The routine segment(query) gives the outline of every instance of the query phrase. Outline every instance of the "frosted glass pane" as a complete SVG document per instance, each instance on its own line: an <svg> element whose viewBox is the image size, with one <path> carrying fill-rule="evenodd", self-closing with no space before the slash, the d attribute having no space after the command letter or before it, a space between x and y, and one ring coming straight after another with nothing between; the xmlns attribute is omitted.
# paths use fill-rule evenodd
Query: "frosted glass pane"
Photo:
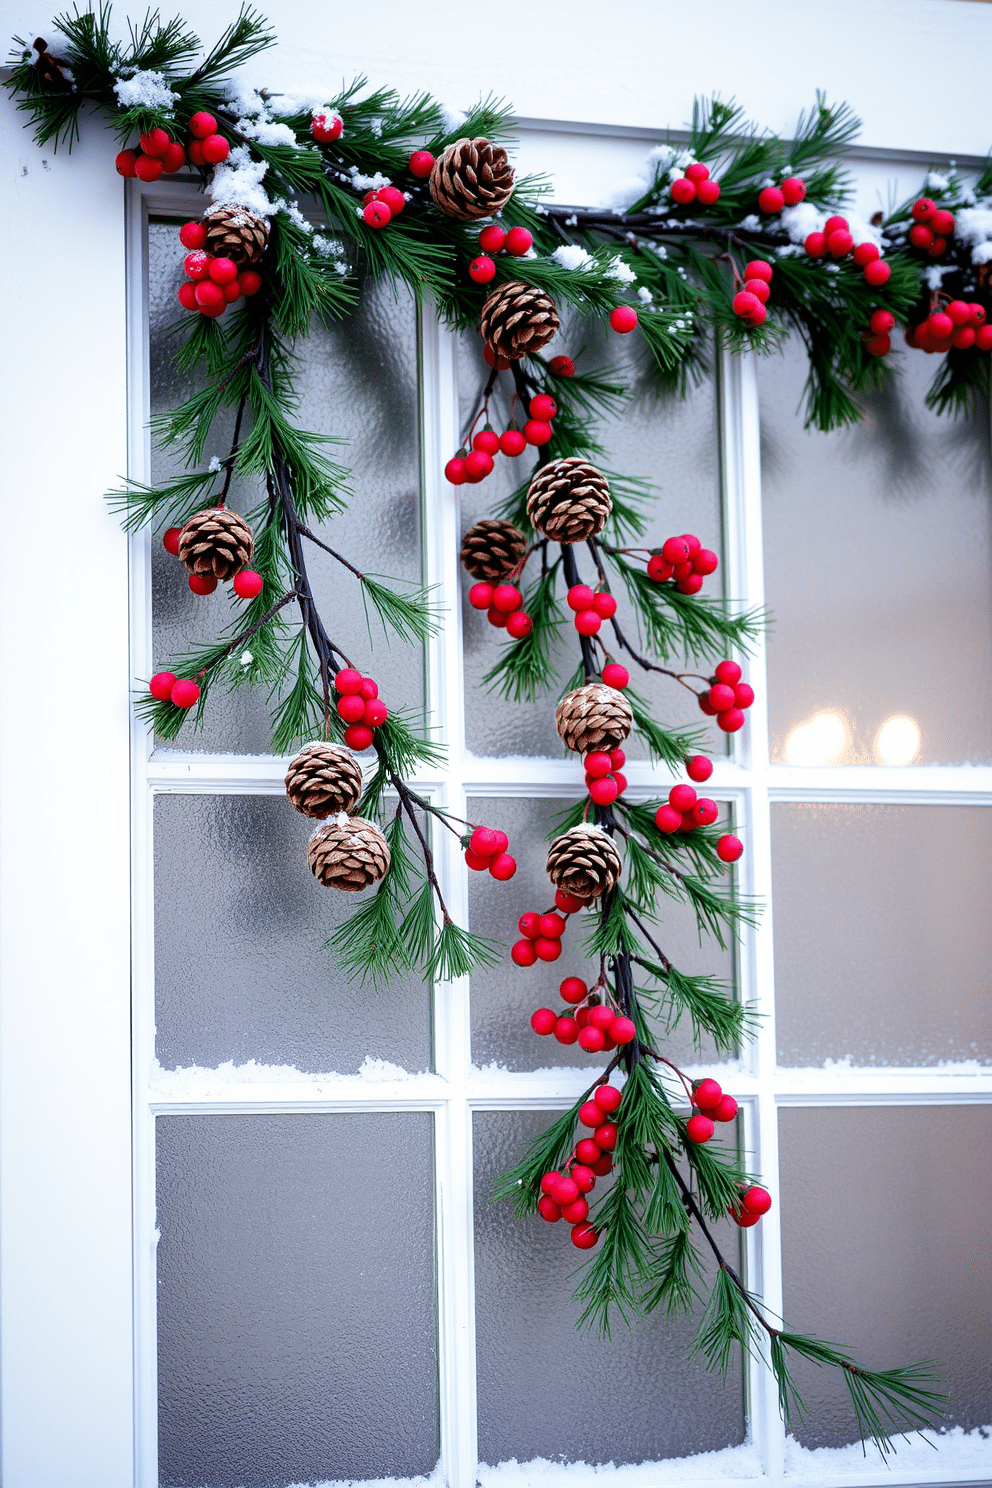
<svg viewBox="0 0 992 1488"><path fill-rule="evenodd" d="M538 1037L530 1026L530 1016L539 1006L563 1007L557 991L565 975L580 975L591 986L598 974L598 962L581 953L587 934L584 914L569 920L559 961L520 969L510 960L508 947L520 937L517 922L525 909L551 910L555 894L545 871L549 830L571 803L563 800L504 798L471 798L467 807L471 820L506 830L519 869L510 883L496 883L488 873L469 873L470 923L474 932L496 939L508 949L498 967L474 972L471 983L473 1060L479 1066L495 1061L517 1071L563 1065L594 1069L603 1065L605 1055L588 1055L576 1045L564 1046L552 1037ZM655 936L674 964L688 973L708 972L733 984L734 959L731 951L722 952L713 940L700 947L692 910L666 898L660 902ZM708 1043L698 1055L692 1052L691 1026L685 1019L671 1036L658 1031L659 1044L672 1059L693 1062L713 1056Z"/></svg>
<svg viewBox="0 0 992 1488"><path fill-rule="evenodd" d="M434 1299L433 1136L429 1113L167 1116L157 1122L159 1459L161 1488L287 1488L291 1484L431 1473L438 1457L436 1328ZM382 1175L403 1173L385 1197Z"/></svg>
<svg viewBox="0 0 992 1488"><path fill-rule="evenodd" d="M866 398L867 416L859 427L826 435L803 430L800 406L807 367L805 353L793 342L784 354L759 359L766 600L775 620L768 642L769 718L773 759L801 764L988 762L992 757L992 691L974 681L992 674L992 509L987 417L972 421L939 418L923 405L938 359L917 353L899 356L898 389ZM821 712L835 715L842 723L819 734L789 735ZM884 724L892 718L908 718L916 728L895 725L879 735Z"/></svg>
<svg viewBox="0 0 992 1488"><path fill-rule="evenodd" d="M636 389L632 403L598 427L597 436L606 452L597 459L605 470L648 480L653 488L645 537L633 540L639 546L656 546L671 534L695 530L704 545L722 553L722 536L718 430L715 382L711 377L685 399L658 397L640 365L636 349L619 337L583 324L573 335L559 335L551 349L585 347L582 369L603 369L615 379L630 380ZM483 680L508 643L464 598L473 580L463 572L463 621L465 644L466 744L478 756L531 755L561 757L561 744L554 727L554 711L551 693L533 703L509 703L491 692ZM463 531L483 517L492 516L505 498L532 472L535 451L529 449L517 459L497 456L495 472L480 484L458 487ZM692 696L669 679L643 672L631 664L637 690L653 702L656 718L670 725L705 723ZM465 427L478 405L486 374L479 336L467 333L460 339L458 364L461 409ZM564 686L579 664L578 636L570 625L563 628L558 649L558 674ZM617 584L618 618L631 642L637 647L637 628L622 584ZM492 403L494 426L505 429L509 411L508 390ZM577 545L576 556L581 575L587 582L596 579L586 547ZM722 569L706 581L706 593L721 594ZM714 729L711 752L727 748L725 738ZM645 752L638 740L632 740L630 755L641 758ZM532 559L527 570L528 580L536 562Z"/></svg>
<svg viewBox="0 0 992 1488"><path fill-rule="evenodd" d="M820 1064L827 1059L849 1059L856 1065L924 1065L992 1058L992 1005L989 998L992 945L988 868L992 847L992 811L980 807L867 805L777 804L772 807L777 1038L779 1062L788 1065Z"/></svg>
<svg viewBox="0 0 992 1488"><path fill-rule="evenodd" d="M478 1112L475 1117L475 1255L480 1460L492 1464L515 1458L523 1463L537 1457L594 1463L631 1463L718 1449L744 1441L742 1374L735 1361L724 1384L717 1373L707 1373L699 1357L686 1357L699 1320L656 1316L637 1322L630 1332L617 1317L610 1342L574 1327L582 1307L570 1300L580 1262L564 1224L550 1225L538 1217L515 1219L511 1204L489 1198L496 1177L520 1158L522 1143L538 1135L553 1119L552 1112ZM726 1254L735 1255L735 1237L722 1224L715 1228Z"/></svg>
<svg viewBox="0 0 992 1488"><path fill-rule="evenodd" d="M300 404L294 419L304 428L345 440L327 455L354 472L349 509L326 526L321 535L361 570L421 582L421 566L416 309L411 296L367 284L357 309L344 321L325 329L315 323L298 349L295 379ZM423 651L386 637L374 613L368 626L357 581L321 550L307 545L306 558L315 596L330 634L362 669L376 676L382 696L393 709L423 709ZM167 412L194 390L193 382L177 374L169 361L177 343L167 330L182 313L175 298L184 253L174 223L149 226L150 348L153 416ZM219 631L231 618L228 586L220 586L211 597L192 595L183 567L153 543L154 660L157 665ZM264 689L252 694L244 687L232 696L217 690L210 701L203 732L182 734L174 747L210 751L268 753L270 734ZM154 480L178 471L181 463L173 450L153 452ZM258 487L251 485L234 489L231 505L243 513L260 499ZM226 458L229 447L219 435L206 451Z"/></svg>
<svg viewBox="0 0 992 1488"><path fill-rule="evenodd" d="M157 1056L165 1068L193 1065L212 1067L229 1060L293 1065L309 1072L356 1072L366 1057L384 1059L413 1070L427 1069L431 1058L430 989L417 977L401 978L381 993L349 983L337 969L333 952L321 948L331 932L358 907L362 897L321 888L307 868L306 847L314 824L297 814L283 796L163 795L156 797L155 826Z"/></svg>
<svg viewBox="0 0 992 1488"><path fill-rule="evenodd" d="M785 1315L788 1327L843 1344L867 1367L884 1368L936 1358L947 1401L947 1425L971 1429L991 1422L992 1356L987 1344L992 1326L992 1274L988 1265L992 1231L992 1106L888 1106L872 1108L787 1109L780 1112L780 1177ZM793 1428L806 1447L843 1445L858 1439L846 1387L834 1374L796 1360L795 1372L800 1391L810 1407L808 1424Z"/></svg>

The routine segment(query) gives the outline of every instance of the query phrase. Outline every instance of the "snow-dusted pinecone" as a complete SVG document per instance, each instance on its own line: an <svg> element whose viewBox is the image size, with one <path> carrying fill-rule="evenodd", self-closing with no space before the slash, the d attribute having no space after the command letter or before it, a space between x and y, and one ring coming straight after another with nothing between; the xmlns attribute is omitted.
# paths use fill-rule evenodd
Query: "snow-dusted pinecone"
<svg viewBox="0 0 992 1488"><path fill-rule="evenodd" d="M559 319L554 302L545 291L516 280L505 283L491 292L485 301L480 319L480 329L485 341L490 344L495 353L512 361L542 348L552 339L559 329Z"/></svg>
<svg viewBox="0 0 992 1488"><path fill-rule="evenodd" d="M461 221L473 220L499 212L509 199L513 189L514 173L504 149L481 137L476 139L463 138L448 146L434 163L429 180L430 193L435 204L444 214Z"/></svg>
<svg viewBox="0 0 992 1488"><path fill-rule="evenodd" d="M308 863L313 874L322 885L349 892L357 892L380 880L389 868L390 852L385 837L374 824L361 818L341 815L320 828L311 840L308 849Z"/></svg>
<svg viewBox="0 0 992 1488"><path fill-rule="evenodd" d="M195 513L183 526L179 539L178 556L191 573L213 577L220 582L226 582L241 570L252 558L254 546L252 531L242 517L225 506L213 506Z"/></svg>
<svg viewBox="0 0 992 1488"><path fill-rule="evenodd" d="M612 503L606 477L582 457L568 457L550 461L537 470L528 490L527 509L531 524L543 535L559 543L583 542L601 531L612 509Z"/></svg>
<svg viewBox="0 0 992 1488"><path fill-rule="evenodd" d="M591 751L610 751L620 747L628 736L633 725L633 716L631 706L621 691L600 683L589 683L565 695L556 708L556 728L567 748L583 755Z"/></svg>
<svg viewBox="0 0 992 1488"><path fill-rule="evenodd" d="M315 741L305 745L291 761L285 779L286 793L297 812L321 821L332 815L349 812L357 805L362 789L362 772L358 762L349 750L327 742Z"/></svg>
<svg viewBox="0 0 992 1488"><path fill-rule="evenodd" d="M547 871L555 887L582 900L599 898L614 887L619 880L622 869L621 857L611 839L603 829L591 824L580 824L570 829L551 843L547 863Z"/></svg>
<svg viewBox="0 0 992 1488"><path fill-rule="evenodd" d="M476 524L464 534L460 555L460 560L470 575L479 580L499 580L505 578L515 570L527 552L527 540L524 534L509 522L496 519L484 519Z"/></svg>
<svg viewBox="0 0 992 1488"><path fill-rule="evenodd" d="M269 226L265 219L243 206L222 205L205 214L202 221L207 230L206 250L214 256L229 258L239 265L250 265L258 262L264 251L269 237Z"/></svg>

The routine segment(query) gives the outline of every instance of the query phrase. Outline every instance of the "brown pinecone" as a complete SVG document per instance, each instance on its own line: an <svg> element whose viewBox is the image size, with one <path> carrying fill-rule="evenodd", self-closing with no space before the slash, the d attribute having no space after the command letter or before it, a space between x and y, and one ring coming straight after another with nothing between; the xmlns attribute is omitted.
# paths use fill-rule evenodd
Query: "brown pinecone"
<svg viewBox="0 0 992 1488"><path fill-rule="evenodd" d="M554 301L543 290L519 281L509 281L490 293L484 304L480 319L480 329L485 341L491 345L495 353L512 361L543 348L559 330L559 320Z"/></svg>
<svg viewBox="0 0 992 1488"><path fill-rule="evenodd" d="M332 814L347 813L357 805L362 789L362 771L355 757L345 748L325 742L315 741L305 745L291 761L285 780L287 794L297 812L322 821Z"/></svg>
<svg viewBox="0 0 992 1488"><path fill-rule="evenodd" d="M429 189L435 205L446 215L461 221L473 220L499 212L509 199L513 189L514 173L504 149L481 137L474 139L463 138L448 147L434 163L429 180Z"/></svg>
<svg viewBox="0 0 992 1488"><path fill-rule="evenodd" d="M231 258L239 266L257 263L265 250L269 234L269 226L265 219L243 206L222 205L205 214L202 221L207 230L206 250L215 256Z"/></svg>
<svg viewBox="0 0 992 1488"><path fill-rule="evenodd" d="M252 531L242 517L225 506L213 506L195 513L183 526L179 539L178 556L191 573L209 576L225 583L241 570L252 558L254 546Z"/></svg>
<svg viewBox="0 0 992 1488"><path fill-rule="evenodd" d="M495 519L483 519L464 534L460 555L460 560L470 575L479 580L502 580L515 570L527 552L527 540L524 534L509 522Z"/></svg>
<svg viewBox="0 0 992 1488"><path fill-rule="evenodd" d="M599 750L608 752L621 746L628 736L633 725L632 709L622 692L603 684L591 683L569 693L559 702L556 712L556 728L567 748L581 754Z"/></svg>
<svg viewBox="0 0 992 1488"><path fill-rule="evenodd" d="M529 488L527 503L528 516L535 529L550 539L562 543L582 542L601 531L612 509L609 487L605 476L582 457L569 457L551 461L538 468Z"/></svg>
<svg viewBox="0 0 992 1488"><path fill-rule="evenodd" d="M622 869L620 854L611 839L603 829L591 824L579 824L555 839L550 847L547 863L547 871L556 888L583 900L598 898L613 888L619 880Z"/></svg>
<svg viewBox="0 0 992 1488"><path fill-rule="evenodd" d="M350 892L360 891L381 879L389 868L390 852L385 837L373 823L358 817L340 815L320 829L311 840L308 849L308 863L313 874L323 886Z"/></svg>

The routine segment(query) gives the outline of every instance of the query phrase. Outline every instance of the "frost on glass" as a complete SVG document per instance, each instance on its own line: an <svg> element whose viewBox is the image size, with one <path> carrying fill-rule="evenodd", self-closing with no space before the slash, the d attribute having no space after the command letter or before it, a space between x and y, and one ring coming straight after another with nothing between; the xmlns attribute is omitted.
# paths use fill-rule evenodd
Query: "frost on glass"
<svg viewBox="0 0 992 1488"><path fill-rule="evenodd" d="M305 848L316 824L297 814L283 795L157 795L155 809L156 1056L165 1068L194 1065L213 1068L226 1061L289 1065L311 1072L355 1073L366 1058L384 1060L418 1072L431 1063L431 990L415 974L399 977L381 993L348 982L336 967L333 952L322 948L330 933L355 909L359 896L323 889L308 870Z"/></svg>
<svg viewBox="0 0 992 1488"><path fill-rule="evenodd" d="M438 1408L434 1265L432 1117L427 1113L384 1112L367 1114L171 1115L157 1121L159 1480L162 1488L280 1488L318 1482L410 1476L432 1472L438 1457ZM402 1175L385 1193L383 1174Z"/></svg>
<svg viewBox="0 0 992 1488"><path fill-rule="evenodd" d="M598 961L582 953L588 917L581 913L569 919L560 960L519 969L509 958L508 949L497 967L474 972L471 983L473 1062L479 1067L495 1062L517 1071L559 1066L599 1069L609 1056L587 1054L576 1045L562 1045L552 1036L538 1037L530 1026L530 1016L539 1006L564 1007L557 990L565 975L579 975L591 986L598 977ZM467 808L472 821L506 830L519 867L512 881L498 884L488 873L469 873L470 927L474 933L493 938L508 948L520 935L517 924L521 912L553 909L554 892L545 870L550 829L571 803L560 798L470 798ZM692 910L674 900L661 897L652 933L673 963L686 973L712 973L732 985L734 978L733 952L722 952L711 938L700 946ZM694 1054L689 1020L685 1018L671 1036L655 1025L657 1041L671 1059L689 1064L728 1057L714 1054L709 1040Z"/></svg>
<svg viewBox="0 0 992 1488"><path fill-rule="evenodd" d="M861 425L827 435L802 428L801 401L807 366L803 348L795 342L782 354L758 362L762 426L761 440L766 599L775 621L768 640L769 718L773 759L802 765L988 762L992 757L992 690L974 682L992 672L992 496L988 419L954 420L928 412L923 402L938 359L914 352L897 356L900 371L896 389L868 397Z"/></svg>
<svg viewBox="0 0 992 1488"><path fill-rule="evenodd" d="M593 461L609 472L646 479L653 489L646 506L647 526L644 537L629 539L634 546L655 546L671 535L693 530L707 546L722 554L722 532L718 425L715 382L711 376L685 398L659 396L646 376L633 342L583 323L571 334L559 334L547 354L585 349L578 365L584 370L603 370L614 379L629 380L634 388L633 402L594 430L605 451ZM562 748L554 727L554 694L550 691L533 703L506 702L483 681L508 643L465 598L473 580L462 572L467 747L477 756L561 756ZM533 468L535 451L530 447L518 458L497 456L495 472L479 484L458 487L463 532L483 517L491 517ZM665 724L697 726L706 723L689 693L669 679L642 671L623 657L638 691L653 703L655 716ZM482 358L480 337L468 332L459 340L458 371L463 434L478 405L488 370ZM570 614L557 649L559 679L563 689L579 663L578 639ZM611 581L618 599L618 619L633 645L638 646L637 627L622 581ZM510 392L504 388L491 404L494 425L501 432L508 420ZM586 548L580 544L575 551L582 576L588 583L596 578ZM720 595L722 568L706 582L705 593ZM633 758L645 754L639 740L633 738L629 752ZM532 557L525 576L540 572ZM722 735L709 752L726 747ZM526 417L517 405L516 416L521 427ZM497 387L509 381L504 373Z"/></svg>
<svg viewBox="0 0 992 1488"><path fill-rule="evenodd" d="M652 1315L628 1328L617 1316L611 1342L574 1327L581 1308L570 1299L581 1256L571 1245L566 1224L548 1224L538 1216L516 1219L510 1202L493 1203L489 1196L499 1173L520 1159L522 1143L537 1136L554 1118L550 1111L486 1111L475 1115L475 1258L480 1460L492 1464L515 1458L522 1462L538 1457L591 1463L633 1463L726 1448L744 1440L742 1372L735 1361L725 1381L687 1353L699 1320ZM736 1241L724 1224L713 1227L725 1253L734 1256Z"/></svg>
<svg viewBox="0 0 992 1488"><path fill-rule="evenodd" d="M352 316L325 329L316 323L298 348L294 374L300 401L294 419L302 427L347 441L328 450L328 456L353 472L348 509L317 532L361 570L422 582L418 421L417 336L415 302L407 292L366 285ZM373 610L367 623L359 582L321 550L307 544L307 563L317 603L332 636L364 672L374 675L390 708L422 712L424 695L423 651L385 634ZM192 380L177 373L170 360L177 343L169 328L184 314L174 297L182 276L183 253L174 222L149 226L149 258L151 415L165 415L196 389ZM192 595L183 566L164 552L157 534L153 544L153 632L155 667L219 632L233 616L230 588L223 584L208 598ZM201 733L183 732L172 748L245 753L269 753L270 739L266 690L213 691ZM181 460L172 448L153 451L153 479L160 480L180 470ZM231 506L243 513L262 499L255 482L232 486ZM232 419L210 445L205 454L227 457Z"/></svg>
<svg viewBox="0 0 992 1488"><path fill-rule="evenodd" d="M992 1423L992 1355L987 1344L992 1324L992 1276L987 1259L992 1220L992 1106L909 1106L789 1109L780 1111L780 1180L785 1316L791 1328L844 1344L865 1366L878 1368L936 1359L941 1390L948 1394L946 1426L968 1429ZM809 1408L809 1423L793 1428L806 1447L839 1446L857 1439L847 1389L838 1375L795 1360L796 1380ZM943 1465L932 1453L933 1472Z"/></svg>
<svg viewBox="0 0 992 1488"><path fill-rule="evenodd" d="M992 1020L989 967L992 963L992 920L989 913L988 864L992 855L992 810L970 806L807 804L772 805L776 1019L779 1062L794 1066L849 1059L855 1065L936 1065L946 1061L992 1060Z"/></svg>

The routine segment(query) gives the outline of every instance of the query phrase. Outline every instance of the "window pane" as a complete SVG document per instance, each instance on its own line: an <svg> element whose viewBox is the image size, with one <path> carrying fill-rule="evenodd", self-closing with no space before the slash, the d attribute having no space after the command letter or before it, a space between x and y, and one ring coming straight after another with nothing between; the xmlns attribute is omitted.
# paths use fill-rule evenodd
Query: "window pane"
<svg viewBox="0 0 992 1488"><path fill-rule="evenodd" d="M947 1425L970 1429L988 1423L992 1384L992 1356L987 1345L992 1322L992 1282L987 1260L992 1227L992 1106L902 1106L874 1108L788 1109L780 1112L780 1175L786 1326L843 1344L867 1367L886 1368L935 1358L947 1400ZM796 1382L810 1409L807 1424L794 1424L795 1435L807 1447L844 1445L858 1439L846 1385L835 1374L795 1360Z"/></svg>
<svg viewBox="0 0 992 1488"><path fill-rule="evenodd" d="M992 962L992 918L989 913L988 866L992 852L992 812L982 807L794 804L772 806L775 959L778 1056L783 1065L803 1065L848 1059L856 1065L935 1065L942 1062L992 1058L989 967Z"/></svg>
<svg viewBox="0 0 992 1488"><path fill-rule="evenodd" d="M172 1116L158 1118L159 1480L165 1488L285 1488L292 1484L421 1474L433 1471L438 1455L434 1267L432 1119L428 1113Z"/></svg>
<svg viewBox="0 0 992 1488"><path fill-rule="evenodd" d="M550 1225L538 1217L515 1219L511 1203L494 1203L489 1196L497 1175L520 1159L522 1143L535 1137L549 1125L554 1113L492 1111L475 1115L476 1320L478 1360L479 1456L487 1464L540 1457L592 1463L630 1463L713 1450L741 1443L745 1437L742 1377L735 1361L725 1381L686 1354L699 1320L658 1316L636 1322L631 1331L616 1317L611 1342L574 1326L582 1308L570 1299L580 1258L571 1245L565 1224ZM735 1240L722 1225L715 1228L728 1253L734 1255Z"/></svg>
<svg viewBox="0 0 992 1488"><path fill-rule="evenodd" d="M583 324L575 336L560 335L549 349L554 352L577 343L588 350L580 365L634 383L634 401L600 427L605 453L596 460L608 472L645 479L653 489L643 509L648 522L644 536L625 540L643 547L657 546L671 535L692 529L706 546L722 553L722 534L718 428L715 383L710 377L684 399L659 397L638 365L636 350L617 336ZM484 679L509 643L464 599L473 580L463 572L463 622L465 646L466 734L468 748L478 756L531 755L560 757L562 747L555 730L553 698L550 692L533 703L509 703L490 691ZM476 486L459 487L463 532L483 517L496 516L502 503L533 470L533 449L514 459L497 455L495 472ZM654 703L656 716L666 724L698 726L704 721L694 698L670 679L644 672L630 662L635 688ZM482 360L480 337L468 333L459 339L459 370L463 432L477 408L488 370ZM578 638L570 624L563 627L557 653L562 689L579 665ZM637 625L621 582L615 585L619 620L632 644L638 646ZM492 403L494 427L505 429L509 415L509 395L504 388ZM584 581L596 579L586 547L578 544L575 555ZM706 593L721 594L722 569L706 581ZM631 739L631 757L645 756L640 740ZM525 578L539 571L536 554L529 562ZM727 747L722 734L712 749ZM526 418L517 405L518 423Z"/></svg>
<svg viewBox="0 0 992 1488"><path fill-rule="evenodd" d="M803 429L800 406L808 362L799 343L792 343L784 354L758 360L762 416L762 470L766 598L775 620L768 644L769 712L773 759L799 764L987 762L992 759L992 692L974 680L992 674L992 511L987 419L970 421L936 417L923 404L938 359L914 352L901 356L897 390L868 397L861 426L827 435Z"/></svg>
<svg viewBox="0 0 992 1488"><path fill-rule="evenodd" d="M565 1065L590 1068L603 1056L585 1054L577 1045L563 1046L552 1036L538 1037L530 1026L530 1016L539 1006L564 1007L557 991L565 975L580 975L591 987L598 975L598 961L583 954L587 917L582 913L568 921L561 958L552 964L539 961L531 968L518 968L506 955L497 967L476 972L472 978L473 1061L478 1065L496 1062L518 1071ZM520 937L517 920L525 910L553 908L554 891L545 871L549 835L555 821L572 804L564 799L470 798L467 808L471 821L505 829L519 868L510 883L497 883L486 873L469 873L471 930L509 946ZM722 952L712 939L700 946L692 910L670 899L661 899L654 934L675 967L690 974L708 972L734 984L733 951ZM669 1058L689 1063L728 1057L715 1054L708 1041L699 1053L693 1053L690 1023L685 1018L671 1036L658 1029L658 1039Z"/></svg>
<svg viewBox="0 0 992 1488"><path fill-rule="evenodd" d="M354 472L349 508L318 532L338 551L364 571L421 582L421 564L416 310L411 295L367 285L351 317L324 329L315 323L301 346L294 374L299 401L293 420L306 429L345 440L325 453ZM308 544L306 559L315 596L332 638L380 685L380 694L392 708L423 709L423 651L387 637L373 611L367 627L359 583L328 555ZM175 300L184 254L173 223L149 226L150 349L153 417L167 413L195 389L192 382L179 376L169 362L177 344L168 329L183 313ZM228 586L222 586L209 598L191 594L183 566L153 543L154 661L158 665L218 633L232 618ZM265 691L240 688L233 696L216 689L210 700L202 733L181 733L178 748L265 754L271 740ZM183 466L175 450L154 450L153 480L177 473ZM231 506L244 513L262 498L258 485L234 483ZM229 447L219 433L205 453L226 457ZM217 426L230 436L231 419Z"/></svg>
<svg viewBox="0 0 992 1488"><path fill-rule="evenodd" d="M416 976L401 978L380 994L348 982L336 968L334 952L322 948L330 933L359 906L360 896L321 888L308 869L305 848L316 824L296 813L284 796L184 795L157 795L155 807L156 975L157 1055L164 1067L196 1065L214 1067L226 1061L293 1065L305 1071L351 1073L367 1058L386 1060L412 1070L427 1069L431 1058L430 989Z"/></svg>

